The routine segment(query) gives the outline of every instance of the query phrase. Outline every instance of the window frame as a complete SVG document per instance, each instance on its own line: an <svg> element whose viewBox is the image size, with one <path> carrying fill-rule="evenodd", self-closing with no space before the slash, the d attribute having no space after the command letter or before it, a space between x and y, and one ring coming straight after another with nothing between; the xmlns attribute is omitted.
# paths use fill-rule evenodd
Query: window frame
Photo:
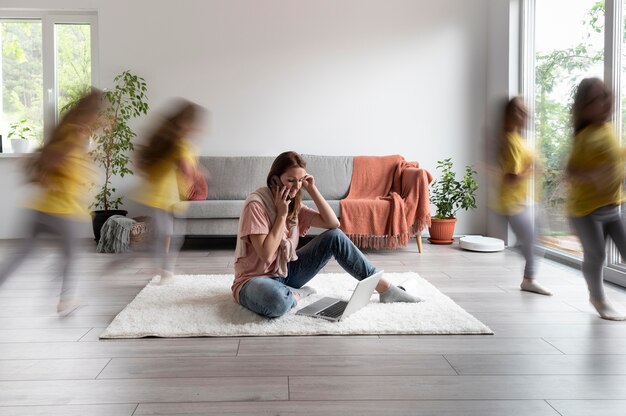
<svg viewBox="0 0 626 416"><path fill-rule="evenodd" d="M0 10L0 22L9 21L38 20L42 23L42 46L43 92L43 121L44 139L53 130L58 120L58 90L57 85L56 62L55 24L90 24L91 72L91 85L99 86L99 79L98 20L97 11L59 11L47 10L43 11L21 10Z"/></svg>

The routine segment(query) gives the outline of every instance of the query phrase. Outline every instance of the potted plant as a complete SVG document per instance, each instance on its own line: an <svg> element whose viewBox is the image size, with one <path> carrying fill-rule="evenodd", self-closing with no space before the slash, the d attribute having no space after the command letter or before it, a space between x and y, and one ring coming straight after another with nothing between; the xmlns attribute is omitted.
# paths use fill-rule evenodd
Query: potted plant
<svg viewBox="0 0 626 416"><path fill-rule="evenodd" d="M460 209L468 210L476 208L475 193L478 187L475 177L476 173L471 166L466 166L464 177L460 181L456 179L456 175L452 170L453 164L451 158L437 161L437 168L441 173L440 178L433 182L431 190L431 202L436 206L436 214L429 229L430 237L430 242L436 244L451 244L453 240L454 229L456 221L455 214Z"/></svg>
<svg viewBox="0 0 626 416"><path fill-rule="evenodd" d="M133 140L136 135L129 125L131 120L141 115L147 114L148 108L146 92L147 88L145 80L127 70L114 78L115 85L112 89L104 91L105 106L103 111L101 127L93 138L93 149L90 154L96 163L104 172L104 181L90 208L96 208L92 211L94 235L97 242L100 237L100 230L105 221L112 215L126 215L128 211L120 210L122 203L122 197L115 195L116 189L112 185L112 179L115 174L121 177L132 173L130 154L134 149Z"/></svg>
<svg viewBox="0 0 626 416"><path fill-rule="evenodd" d="M29 148L29 139L34 138L34 129L31 123L26 119L22 119L11 124L8 131L8 137L10 140L13 153L27 153Z"/></svg>

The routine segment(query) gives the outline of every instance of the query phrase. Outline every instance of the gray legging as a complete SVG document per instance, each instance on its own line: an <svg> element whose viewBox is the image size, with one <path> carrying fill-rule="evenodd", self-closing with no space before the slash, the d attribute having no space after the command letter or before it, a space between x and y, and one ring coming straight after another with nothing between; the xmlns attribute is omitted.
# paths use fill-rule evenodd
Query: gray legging
<svg viewBox="0 0 626 416"><path fill-rule="evenodd" d="M152 228L151 245L150 249L153 261L157 264L160 264L162 270L170 272L173 272L175 261L179 250L182 243L182 239L173 237L173 223L174 221L172 213L158 208L148 206L144 206L145 211L152 219L151 223ZM168 252L167 243L168 239L170 240L169 253Z"/></svg>
<svg viewBox="0 0 626 416"><path fill-rule="evenodd" d="M536 271L534 251L535 241L535 229L530 207L525 207L521 213L506 217L510 225L521 245L521 250L526 262L524 273L525 278L534 279Z"/></svg>
<svg viewBox="0 0 626 416"><path fill-rule="evenodd" d="M580 217L570 217L570 221L583 246L584 257L583 262L583 274L587 283L590 295L597 299L604 299L605 295L603 285L603 270L606 253L606 241L608 235L614 241L622 257L626 260L626 230L619 211L619 207L615 205L608 205L597 209L590 214Z"/></svg>
<svg viewBox="0 0 626 416"><path fill-rule="evenodd" d="M26 240L23 243L19 253L4 263L0 268L0 285L20 266L35 249L38 242L38 237L42 234L47 233L59 236L63 254L63 282L61 292L63 296L75 296L76 282L71 273L76 250L76 239L78 222L69 216L49 214L33 210L29 233Z"/></svg>

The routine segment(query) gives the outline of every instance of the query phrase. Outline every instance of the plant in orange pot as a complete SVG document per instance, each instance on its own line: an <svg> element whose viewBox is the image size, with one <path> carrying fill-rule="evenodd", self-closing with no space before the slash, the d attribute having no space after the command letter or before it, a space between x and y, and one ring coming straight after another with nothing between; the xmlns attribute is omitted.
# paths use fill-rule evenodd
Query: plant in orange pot
<svg viewBox="0 0 626 416"><path fill-rule="evenodd" d="M430 242L434 244L452 244L455 225L456 221L455 214L460 209L468 210L476 208L475 193L478 187L475 177L476 173L471 166L466 166L464 177L460 181L456 179L456 175L452 170L453 164L451 158L437 161L437 170L441 171L441 176L432 184L431 191L431 202L436 206L436 214L432 219L429 229L430 237Z"/></svg>

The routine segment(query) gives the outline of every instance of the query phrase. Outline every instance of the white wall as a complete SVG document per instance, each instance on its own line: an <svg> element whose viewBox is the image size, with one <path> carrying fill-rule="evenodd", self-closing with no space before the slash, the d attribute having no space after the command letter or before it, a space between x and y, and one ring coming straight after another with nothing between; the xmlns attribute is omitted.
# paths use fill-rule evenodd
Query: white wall
<svg viewBox="0 0 626 416"><path fill-rule="evenodd" d="M0 0L0 8L97 9L99 25L100 87L108 87L114 75L128 68L147 79L151 107L157 111L171 96L184 96L205 106L211 111L200 153L208 155L275 155L286 150L329 155L366 155L401 154L434 172L437 160L452 156L460 174L465 164L480 165L487 95L488 36L502 36L488 32L488 11L492 0L440 0L436 2L411 0L259 0L164 1L142 0ZM481 190L478 210L459 216L457 233L485 233L486 225L485 193ZM9 225L16 208L1 206L0 239L16 235ZM2 180L0 192L11 201L19 199L20 192L12 181ZM0 160L1 177L16 167L12 161ZM149 124L149 118L137 123L140 132Z"/></svg>
<svg viewBox="0 0 626 416"><path fill-rule="evenodd" d="M485 152L493 149L493 141L497 136L502 116L503 105L506 99L521 94L521 51L522 45L520 0L509 0L508 2L493 0L489 11L489 33L494 35L489 37L488 44L488 65L487 100L485 130L487 140L484 147ZM487 210L487 225L486 234L504 240L507 245L512 246L517 243L515 236L505 219L499 215ZM485 163L485 182L487 186L482 187L487 191L485 198L493 200L497 195L497 187L499 172L493 170L493 159L491 163L492 169L488 169Z"/></svg>

